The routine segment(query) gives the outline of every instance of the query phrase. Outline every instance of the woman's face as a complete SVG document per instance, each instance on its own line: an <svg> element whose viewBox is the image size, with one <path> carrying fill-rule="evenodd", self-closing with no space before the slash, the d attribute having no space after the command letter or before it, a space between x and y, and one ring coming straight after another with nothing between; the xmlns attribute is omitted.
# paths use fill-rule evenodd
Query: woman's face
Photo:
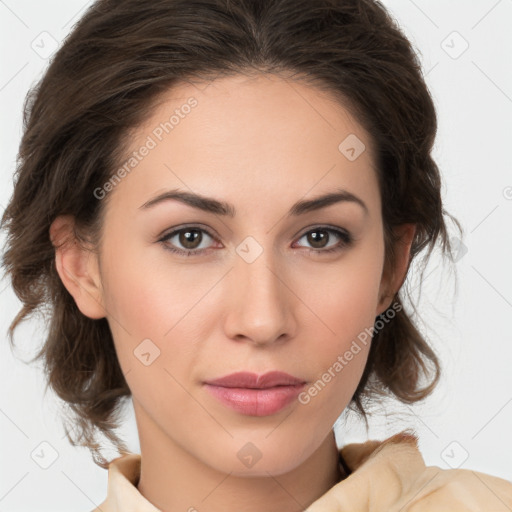
<svg viewBox="0 0 512 512"><path fill-rule="evenodd" d="M141 439L156 431L206 464L223 471L255 475L278 474L295 468L318 448L353 395L363 371L369 351L368 330L389 302L382 301L384 248L380 195L368 135L339 104L314 88L273 76L261 75L254 79L241 76L218 79L201 89L188 84L173 88L131 140L131 161L105 189L109 192L98 268L103 305L113 336L118 357L132 394ZM297 379L298 385L275 387L284 381L260 382L267 390L237 389L251 384L232 382L226 387L205 384L238 371L260 375L275 371L286 372ZM242 463L246 452L261 459L253 465ZM338 200L312 201L328 194L339 194ZM189 201L169 197L179 193L188 195ZM103 190L94 192L102 200Z"/></svg>

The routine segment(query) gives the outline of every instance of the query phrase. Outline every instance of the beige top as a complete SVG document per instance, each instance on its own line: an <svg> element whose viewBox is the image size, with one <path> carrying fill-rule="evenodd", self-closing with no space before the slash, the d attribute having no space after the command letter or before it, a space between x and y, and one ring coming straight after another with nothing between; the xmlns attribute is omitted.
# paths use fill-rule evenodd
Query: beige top
<svg viewBox="0 0 512 512"><path fill-rule="evenodd" d="M512 483L504 479L466 469L453 469L445 470L435 466L426 466L418 448L417 436L404 431L383 441L370 441L350 444L340 449L341 456L351 473L308 507L307 512L472 512L480 511L491 512L512 512ZM140 494L136 486L140 475L141 459L140 454L128 454L111 461L108 470L108 488L106 500L92 512L162 512Z"/></svg>

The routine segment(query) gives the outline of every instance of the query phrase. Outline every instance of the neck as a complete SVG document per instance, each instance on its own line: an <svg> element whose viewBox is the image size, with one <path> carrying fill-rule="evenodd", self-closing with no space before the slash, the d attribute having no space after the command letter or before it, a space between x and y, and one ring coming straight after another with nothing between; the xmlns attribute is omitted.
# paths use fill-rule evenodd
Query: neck
<svg viewBox="0 0 512 512"><path fill-rule="evenodd" d="M136 410L141 452L141 473L137 487L140 493L156 507L165 512L234 512L242 509L247 512L253 512L264 510L268 512L301 512L347 475L341 473L338 462L339 453L332 430L313 454L292 470L283 474L264 476L237 476L222 472L203 462L171 439L140 410Z"/></svg>

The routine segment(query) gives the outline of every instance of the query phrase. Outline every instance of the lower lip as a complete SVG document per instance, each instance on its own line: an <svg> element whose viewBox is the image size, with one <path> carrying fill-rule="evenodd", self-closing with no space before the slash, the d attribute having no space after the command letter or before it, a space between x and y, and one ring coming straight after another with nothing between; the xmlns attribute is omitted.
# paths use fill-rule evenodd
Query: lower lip
<svg viewBox="0 0 512 512"><path fill-rule="evenodd" d="M205 384L206 389L215 397L225 405L238 412L246 415L255 416L266 416L274 414L280 411L296 399L298 395L306 384L279 386L262 389L238 388L231 388Z"/></svg>

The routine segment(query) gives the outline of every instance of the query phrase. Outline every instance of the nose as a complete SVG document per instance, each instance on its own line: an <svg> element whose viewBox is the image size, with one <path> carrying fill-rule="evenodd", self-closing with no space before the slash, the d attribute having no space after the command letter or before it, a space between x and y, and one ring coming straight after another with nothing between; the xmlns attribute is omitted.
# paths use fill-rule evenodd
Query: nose
<svg viewBox="0 0 512 512"><path fill-rule="evenodd" d="M296 327L295 308L297 299L289 288L286 273L281 267L277 266L270 249L264 251L256 260L249 263L241 257L236 255L233 269L229 274L228 288L230 296L226 303L227 310L225 318L225 333L231 340L246 341L258 346L266 346L279 342L283 342L294 336Z"/></svg>

